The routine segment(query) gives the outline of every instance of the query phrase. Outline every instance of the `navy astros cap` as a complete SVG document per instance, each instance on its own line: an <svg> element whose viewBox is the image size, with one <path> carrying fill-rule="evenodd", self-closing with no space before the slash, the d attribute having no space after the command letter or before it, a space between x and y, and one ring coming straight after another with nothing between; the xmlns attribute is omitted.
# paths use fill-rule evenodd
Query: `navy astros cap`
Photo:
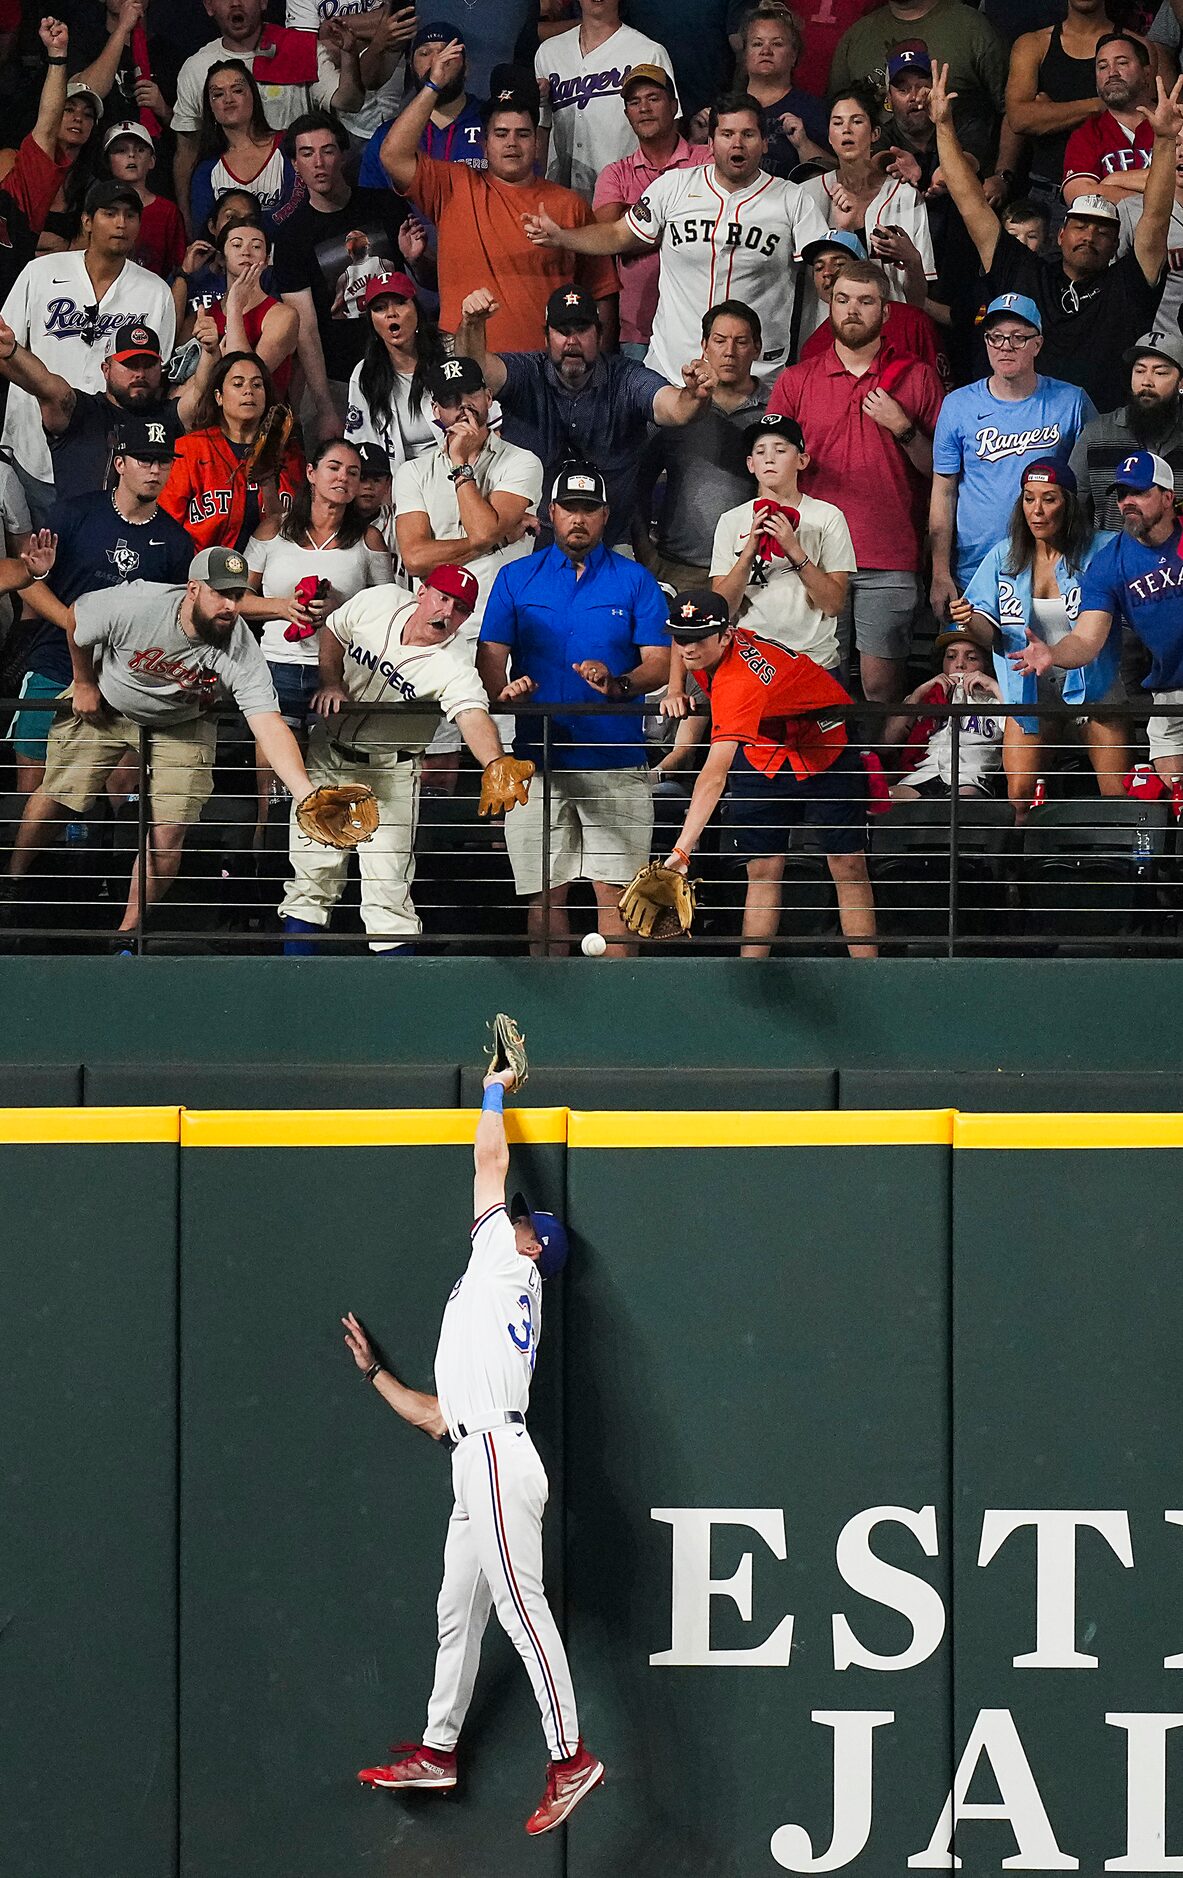
<svg viewBox="0 0 1183 1878"><path fill-rule="evenodd" d="M690 588L677 593L670 602L670 630L675 642L694 641L724 631L730 623L730 610L724 597L710 588Z"/></svg>
<svg viewBox="0 0 1183 1878"><path fill-rule="evenodd" d="M585 327L600 324L595 299L577 286L569 285L555 290L548 298L545 315L545 325L556 330Z"/></svg>
<svg viewBox="0 0 1183 1878"><path fill-rule="evenodd" d="M509 1202L508 1213L512 1223L524 1218L530 1221L542 1246L542 1252L537 1262L541 1277L545 1280L557 1274L566 1262L569 1250L568 1236L563 1225L554 1214L531 1208L519 1190L513 1194Z"/></svg>
<svg viewBox="0 0 1183 1878"><path fill-rule="evenodd" d="M762 436L773 436L782 438L803 452L806 446L802 428L797 420L782 414L766 414L758 422L748 427L743 434L743 447L749 456L755 444Z"/></svg>

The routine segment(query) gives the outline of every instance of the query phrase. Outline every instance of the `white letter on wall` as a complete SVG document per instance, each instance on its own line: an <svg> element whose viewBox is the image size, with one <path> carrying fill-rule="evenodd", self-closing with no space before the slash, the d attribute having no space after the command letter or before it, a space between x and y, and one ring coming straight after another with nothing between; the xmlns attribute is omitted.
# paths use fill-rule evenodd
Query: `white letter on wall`
<svg viewBox="0 0 1183 1878"><path fill-rule="evenodd" d="M984 1515L978 1565L987 1566L1011 1534L1028 1525L1036 1527L1036 1650L1013 1658L1013 1667L1051 1669L1096 1668L1098 1657L1076 1650L1076 1532L1080 1526L1100 1532L1125 1568L1134 1566L1128 1516L1124 1511L1065 1511L1053 1510L1001 1511L988 1509Z"/></svg>
<svg viewBox="0 0 1183 1878"><path fill-rule="evenodd" d="M1124 1856L1105 1861L1105 1870L1144 1873L1183 1872L1183 1856L1166 1854L1166 1735L1172 1729L1183 1726L1183 1714L1109 1712L1105 1717L1107 1724L1127 1731L1127 1848Z"/></svg>
<svg viewBox="0 0 1183 1878"><path fill-rule="evenodd" d="M809 1834L800 1825L788 1824L779 1827L770 1840L771 1855L782 1868L795 1873L827 1873L837 1871L859 1857L867 1845L873 1816L872 1783L873 1729L893 1723L894 1711L812 1711L813 1722L833 1728L833 1837L827 1852L815 1859Z"/></svg>
<svg viewBox="0 0 1183 1878"><path fill-rule="evenodd" d="M869 1509L854 1516L841 1531L836 1548L836 1561L842 1577L850 1589L906 1617L912 1628L912 1640L904 1651L887 1657L863 1648L841 1612L832 1619L834 1669L840 1671L852 1666L889 1671L909 1670L926 1661L939 1647L945 1630L945 1609L939 1592L923 1579L879 1559L871 1549L870 1538L877 1524L897 1522L915 1535L927 1557L937 1557L939 1548L935 1507L929 1504L917 1512L893 1505Z"/></svg>
<svg viewBox="0 0 1183 1878"><path fill-rule="evenodd" d="M752 1620L752 1553L745 1553L732 1578L716 1580L710 1577L711 1532L714 1525L742 1526L756 1532L779 1560L787 1557L783 1511L779 1509L652 1508L651 1519L670 1524L673 1530L671 1647L649 1657L650 1666L787 1666L790 1661L794 1616L786 1616L764 1643L737 1650L712 1650L710 1646L710 1609L712 1597L727 1596L735 1605L746 1623Z"/></svg>
<svg viewBox="0 0 1183 1878"><path fill-rule="evenodd" d="M1060 1852L1009 1709L981 1710L955 1773L953 1788L927 1849L908 1860L909 1869L961 1869L962 1860L951 1852L953 1832L963 1821L979 1820L1008 1821L1018 1845L1018 1853L1002 1860L1002 1870L1054 1871L1079 1869L1077 1860ZM983 1753L988 1757L1001 1797L1000 1802L970 1803L965 1799Z"/></svg>
<svg viewBox="0 0 1183 1878"><path fill-rule="evenodd" d="M1183 1653L1168 1656L1164 1661L1164 1669L1183 1669ZM1183 1526L1183 1511L1169 1510L1164 1513L1164 1519L1166 1523Z"/></svg>

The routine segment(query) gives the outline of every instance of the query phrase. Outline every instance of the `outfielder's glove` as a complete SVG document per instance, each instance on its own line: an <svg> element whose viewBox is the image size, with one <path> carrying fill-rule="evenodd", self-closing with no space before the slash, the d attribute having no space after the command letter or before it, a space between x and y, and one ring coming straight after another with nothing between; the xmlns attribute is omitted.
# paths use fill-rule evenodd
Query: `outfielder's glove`
<svg viewBox="0 0 1183 1878"><path fill-rule="evenodd" d="M620 896L618 908L627 929L638 937L662 939L689 935L696 905L696 883L674 870L658 863L652 863L639 870Z"/></svg>
<svg viewBox="0 0 1183 1878"><path fill-rule="evenodd" d="M248 482L260 483L275 479L283 462L294 424L292 412L285 405L277 404L265 413L243 463L244 474Z"/></svg>
<svg viewBox="0 0 1183 1878"><path fill-rule="evenodd" d="M524 1036L514 1019L505 1013L498 1013L489 1027L493 1036L493 1045L491 1053L490 1070L496 1072L508 1069L513 1071L515 1091L520 1091L528 1079L528 1065Z"/></svg>
<svg viewBox="0 0 1183 1878"><path fill-rule="evenodd" d="M320 786L300 801L296 810L297 822L302 832L320 844L343 850L356 848L362 841L371 840L379 825L378 805L373 791L364 786Z"/></svg>
<svg viewBox="0 0 1183 1878"><path fill-rule="evenodd" d="M495 815L503 811L508 812L517 804L524 806L528 799L529 782L535 773L535 765L530 761L509 756L503 756L490 762L483 771L481 791L478 812L480 816Z"/></svg>

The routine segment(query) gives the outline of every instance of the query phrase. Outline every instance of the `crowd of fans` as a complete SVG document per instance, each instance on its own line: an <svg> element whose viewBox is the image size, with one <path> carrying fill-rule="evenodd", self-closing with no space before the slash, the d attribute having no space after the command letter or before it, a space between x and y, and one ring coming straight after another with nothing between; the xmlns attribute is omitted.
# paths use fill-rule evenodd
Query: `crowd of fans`
<svg viewBox="0 0 1183 1878"><path fill-rule="evenodd" d="M0 0L0 85L11 142L0 154L0 669L22 702L6 733L24 810L0 884L0 919L10 917L35 856L96 802L152 801L145 881L134 879L116 945L175 878L187 830L209 799L216 738L204 708L232 698L250 725L257 841L285 793L325 780L373 787L383 826L361 858L362 919L376 955L413 951L422 927L411 892L422 794L464 793L465 751L483 765L510 743L549 777L507 815L504 840L534 945L568 945L568 888L587 880L609 949L628 951L617 896L651 855L687 872L706 832L747 876L742 950L763 957L776 937L785 854L796 828L827 858L850 953L874 955L875 912L865 856L870 799L998 795L1019 825L1055 788L1066 741L1098 797L1157 787L1183 809L1183 77L1183 0L483 0L436 19L377 0L76 0L60 19ZM341 857L314 853L293 822L280 916L288 952L308 954L329 929L345 878ZM276 461L254 449L277 405L297 420ZM140 776L137 739L152 729L150 774ZM1143 701L1179 711L1138 720Z"/></svg>

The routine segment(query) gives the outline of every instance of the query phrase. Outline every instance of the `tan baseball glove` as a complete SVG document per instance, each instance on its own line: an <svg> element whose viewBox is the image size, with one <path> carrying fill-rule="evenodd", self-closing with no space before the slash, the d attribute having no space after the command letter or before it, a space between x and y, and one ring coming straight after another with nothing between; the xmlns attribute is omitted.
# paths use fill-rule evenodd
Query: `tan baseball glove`
<svg viewBox="0 0 1183 1878"><path fill-rule="evenodd" d="M652 863L638 871L617 902L626 929L642 938L665 939L689 935L696 906L696 883L677 872L658 863Z"/></svg>
<svg viewBox="0 0 1183 1878"><path fill-rule="evenodd" d="M301 800L296 809L297 821L302 832L320 844L343 850L356 848L361 842L371 840L379 825L378 805L373 791L363 786L321 786Z"/></svg>
<svg viewBox="0 0 1183 1878"><path fill-rule="evenodd" d="M490 1070L496 1072L508 1069L513 1071L515 1091L520 1091L528 1079L528 1066L524 1035L513 1018L505 1013L498 1013L489 1026L494 1041L490 1053Z"/></svg>
<svg viewBox="0 0 1183 1878"><path fill-rule="evenodd" d="M525 805L528 799L529 782L535 773L535 765L530 761L509 756L503 756L489 763L483 771L481 792L478 812L480 816L496 815L504 811L508 813L516 805Z"/></svg>
<svg viewBox="0 0 1183 1878"><path fill-rule="evenodd" d="M243 461L243 471L248 482L262 483L276 478L282 465L294 424L292 412L285 405L276 404L264 414L254 439Z"/></svg>

